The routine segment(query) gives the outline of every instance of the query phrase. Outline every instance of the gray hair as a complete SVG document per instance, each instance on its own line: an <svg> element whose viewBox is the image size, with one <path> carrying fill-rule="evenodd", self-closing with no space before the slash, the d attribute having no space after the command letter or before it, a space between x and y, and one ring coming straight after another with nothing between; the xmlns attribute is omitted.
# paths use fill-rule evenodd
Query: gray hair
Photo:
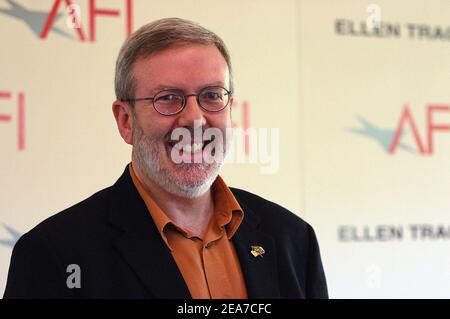
<svg viewBox="0 0 450 319"><path fill-rule="evenodd" d="M230 90L233 91L233 87L232 72L230 56L224 42L218 35L194 22L188 20L177 18L164 18L145 25L140 28L129 37L122 46L116 62L115 77L115 88L116 98L120 100L126 100L134 98L135 87L135 83L132 71L133 64L138 58L148 56L154 53L162 51L176 45L189 44L196 44L215 45L224 58L228 66L230 78Z"/></svg>

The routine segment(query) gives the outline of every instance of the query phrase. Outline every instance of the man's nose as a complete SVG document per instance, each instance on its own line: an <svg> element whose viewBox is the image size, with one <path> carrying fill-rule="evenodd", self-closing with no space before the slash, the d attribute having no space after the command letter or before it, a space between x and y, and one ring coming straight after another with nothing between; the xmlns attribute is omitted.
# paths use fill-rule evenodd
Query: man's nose
<svg viewBox="0 0 450 319"><path fill-rule="evenodd" d="M197 101L196 96L190 96L186 96L186 104L184 108L178 117L178 126L183 127L194 127L194 122L196 126L197 125L206 125L206 118L204 117L204 113Z"/></svg>

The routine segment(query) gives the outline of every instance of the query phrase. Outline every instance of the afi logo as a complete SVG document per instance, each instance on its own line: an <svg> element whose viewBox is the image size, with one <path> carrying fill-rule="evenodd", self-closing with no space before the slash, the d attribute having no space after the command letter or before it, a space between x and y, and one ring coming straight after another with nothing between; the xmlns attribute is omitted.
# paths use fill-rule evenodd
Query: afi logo
<svg viewBox="0 0 450 319"><path fill-rule="evenodd" d="M68 16L66 21L67 29L75 31L76 35L81 42L87 41L94 42L96 39L97 16L120 17L123 13L123 18L121 18L125 23L125 31L126 37L132 33L133 18L132 14L133 0L128 0L116 1L123 6L121 10L117 9L101 8L97 7L96 0L88 0L88 11L84 14L81 10L79 6L71 0L54 0L48 11L44 11L32 10L23 6L16 0L6 0L9 4L9 9L0 9L0 13L7 15L25 22L40 39L46 39L51 31L60 35L71 38L71 34L66 30L55 24L60 19L64 11ZM81 24L82 20L84 16L88 16L88 37Z"/></svg>
<svg viewBox="0 0 450 319"><path fill-rule="evenodd" d="M1 245L12 248L18 240L23 234L17 230L12 227L5 224L3 224L3 228L5 229L8 234L8 238L4 238L0 239L0 245Z"/></svg>
<svg viewBox="0 0 450 319"><path fill-rule="evenodd" d="M240 127L243 129L244 133L244 141L243 139L244 147L244 154L248 157L250 153L250 137L249 133L250 123L250 105L248 101L244 101L240 103L235 99L233 104L231 106L232 110L233 109L241 108L241 123ZM236 121L232 121L232 127L238 129L239 125Z"/></svg>
<svg viewBox="0 0 450 319"><path fill-rule="evenodd" d="M11 123L14 118L16 118L15 123L17 126L17 147L19 151L25 151L25 93L21 92L14 94L11 92L4 91L0 91L0 99L2 108L0 114L0 122L4 122ZM16 109L10 104L6 104L7 108L3 108L3 100L14 100L17 102L15 103ZM3 113L5 109L9 109L7 113Z"/></svg>
<svg viewBox="0 0 450 319"><path fill-rule="evenodd" d="M373 139L379 143L387 153L394 155L399 148L410 153L418 153L424 155L431 155L435 152L434 139L436 133L450 131L450 121L442 122L442 116L446 113L450 116L450 104L433 104L429 103L425 109L426 114L425 133L423 137L419 132L416 119L410 109L409 104L405 104L398 117L397 126L393 129L387 129L379 127L358 115L358 121L362 124L362 128L353 128L348 130L352 132ZM400 141L406 128L410 129L415 146L408 145ZM441 117L441 122L436 119L437 115Z"/></svg>
<svg viewBox="0 0 450 319"><path fill-rule="evenodd" d="M450 124L437 123L433 120L433 116L435 113L450 112L450 104L429 104L426 108L426 135L424 139L421 139L417 126L407 103L404 107L399 119L397 127L389 150L390 154L394 154L399 144L400 139L404 126L409 125L413 135L417 148L422 155L432 155L434 150L433 144L434 133L437 131L450 131ZM422 141L427 140L427 145Z"/></svg>

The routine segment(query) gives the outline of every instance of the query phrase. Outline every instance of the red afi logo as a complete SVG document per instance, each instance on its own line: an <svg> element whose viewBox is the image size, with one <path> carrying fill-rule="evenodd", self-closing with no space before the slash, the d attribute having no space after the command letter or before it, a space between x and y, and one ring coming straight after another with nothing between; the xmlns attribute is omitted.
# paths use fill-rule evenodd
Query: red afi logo
<svg viewBox="0 0 450 319"><path fill-rule="evenodd" d="M16 99L17 103L17 112L13 112L13 114L17 114L17 143L19 151L23 151L25 148L25 95L23 92L19 92ZM14 116L9 113L7 114L0 114L0 122L11 122ZM0 99L4 99L9 100L13 98L13 96L11 92L0 91Z"/></svg>
<svg viewBox="0 0 450 319"><path fill-rule="evenodd" d="M413 134L413 138L420 153L424 155L432 155L434 151L434 133L437 131L450 131L450 123L445 124L439 123L435 123L433 119L433 114L440 112L450 112L450 104L429 104L426 108L426 134L425 138L427 142L426 146L421 138L415 121L407 103L403 109L389 150L390 154L394 154L400 142L400 137L402 133L404 126L408 124Z"/></svg>
<svg viewBox="0 0 450 319"><path fill-rule="evenodd" d="M96 16L106 16L119 17L122 11L115 9L97 8L95 0L89 0L88 14L89 18L89 41L94 42L96 38ZM51 28L55 20L58 11L63 0L55 0L40 34L40 39L46 39ZM125 3L125 15L126 35L128 36L132 33L133 17L132 12L133 0L123 0ZM64 0L65 5L73 21L79 20L80 18L74 9L74 5L71 0ZM84 42L86 39L86 35L80 23L78 27L74 28L80 41Z"/></svg>

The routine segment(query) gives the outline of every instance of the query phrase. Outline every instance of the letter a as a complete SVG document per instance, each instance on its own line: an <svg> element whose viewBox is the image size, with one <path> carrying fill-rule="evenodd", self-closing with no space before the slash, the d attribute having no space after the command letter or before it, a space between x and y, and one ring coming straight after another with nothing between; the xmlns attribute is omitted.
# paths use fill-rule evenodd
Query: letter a
<svg viewBox="0 0 450 319"><path fill-rule="evenodd" d="M67 273L71 273L68 277L66 281L66 284L69 289L77 288L81 288L81 270L79 265L75 264L70 264L69 266L68 264L66 271Z"/></svg>
<svg viewBox="0 0 450 319"><path fill-rule="evenodd" d="M400 137L402 133L405 122L408 121L409 123L414 137L419 150L421 154L425 154L425 150L413 118L410 112L408 104L406 104L400 118L397 128L395 132L389 152L392 154L394 154L397 147L400 141Z"/></svg>

